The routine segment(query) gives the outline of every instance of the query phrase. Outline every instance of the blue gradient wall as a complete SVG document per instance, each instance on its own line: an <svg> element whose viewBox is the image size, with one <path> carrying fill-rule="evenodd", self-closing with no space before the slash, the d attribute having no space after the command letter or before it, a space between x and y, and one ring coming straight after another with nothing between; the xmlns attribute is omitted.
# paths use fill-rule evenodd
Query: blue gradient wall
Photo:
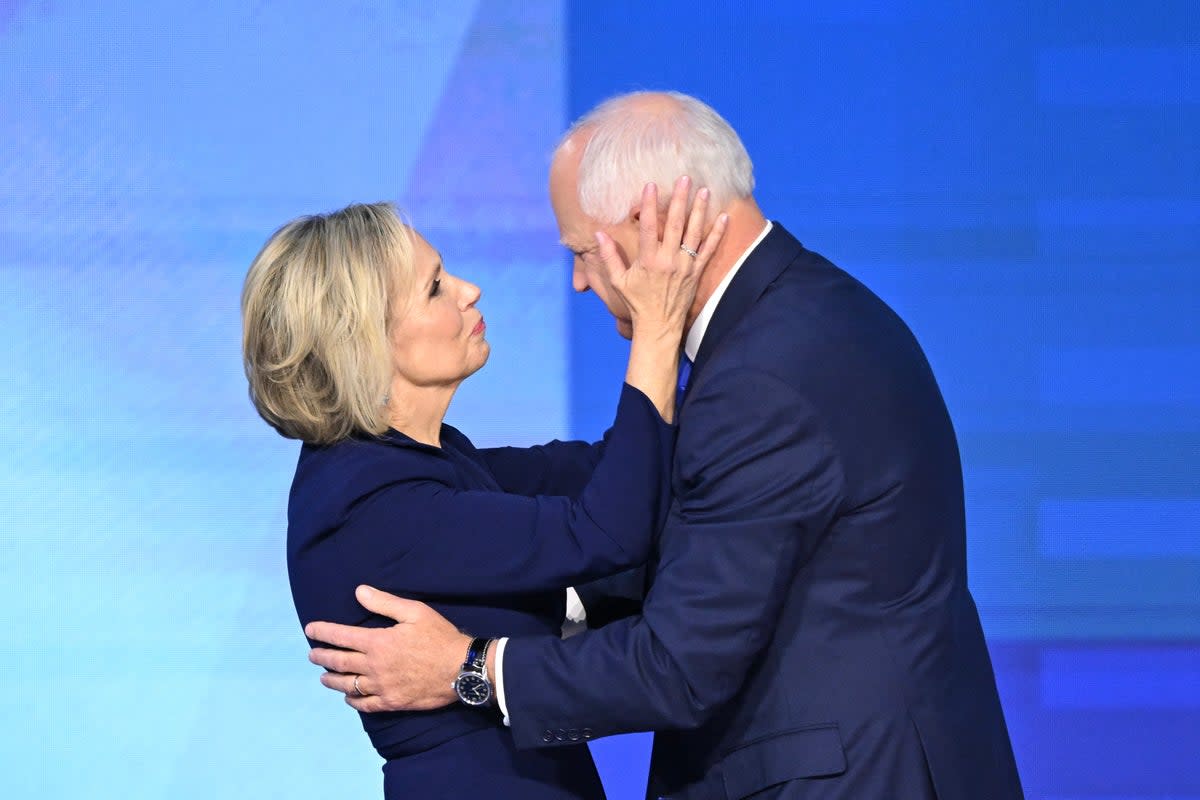
<svg viewBox="0 0 1200 800"><path fill-rule="evenodd" d="M989 635L1020 765L1031 799L1200 798L1200 103L1200 19L1192 3L821 4L442 1L347 5L18 3L0 3L0 254L4 369L0 371L0 619L4 624L0 797L368 797L380 794L379 764L351 712L318 684L290 605L283 563L283 508L297 445L278 438L250 410L240 370L237 301L244 270L268 233L288 218L361 200L396 199L457 271L482 285L494 358L457 397L450 417L481 444L597 435L609 421L625 351L594 297L572 297L543 183L550 147L569 120L603 97L632 88L680 88L710 101L740 130L755 161L763 210L874 288L908 320L930 353L961 437L968 489L972 583ZM595 746L612 798L641 797L647 738L631 735Z"/></svg>

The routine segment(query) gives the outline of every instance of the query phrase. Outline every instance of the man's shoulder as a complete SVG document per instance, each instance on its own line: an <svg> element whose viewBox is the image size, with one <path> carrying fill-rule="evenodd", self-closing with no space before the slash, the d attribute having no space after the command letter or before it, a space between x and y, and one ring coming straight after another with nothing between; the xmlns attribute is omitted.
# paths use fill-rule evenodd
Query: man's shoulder
<svg viewBox="0 0 1200 800"><path fill-rule="evenodd" d="M806 358L836 358L848 342L863 343L876 339L880 341L899 335L911 335L905 323L888 304L862 281L821 254L801 246L790 261L744 311L713 360L756 364L765 369L785 358L802 361Z"/></svg>
<svg viewBox="0 0 1200 800"><path fill-rule="evenodd" d="M896 391L895 381L905 382L928 369L921 349L905 322L861 281L816 252L800 247L778 274L742 312L738 320L725 332L695 379L689 393L723 398L723 403L751 409L764 403L791 403L804 398L827 410L844 405L857 406L862 396ZM760 375L770 376L778 388L765 398Z"/></svg>

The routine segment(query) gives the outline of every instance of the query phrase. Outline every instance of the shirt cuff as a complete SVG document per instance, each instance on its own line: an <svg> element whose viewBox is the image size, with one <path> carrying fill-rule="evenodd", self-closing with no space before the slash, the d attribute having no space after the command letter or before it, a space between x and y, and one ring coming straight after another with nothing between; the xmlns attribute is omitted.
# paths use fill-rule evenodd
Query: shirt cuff
<svg viewBox="0 0 1200 800"><path fill-rule="evenodd" d="M562 626L562 638L568 638L582 632L587 629L587 619L586 610L579 595L573 587L567 587L566 592L566 610L564 622Z"/></svg>
<svg viewBox="0 0 1200 800"><path fill-rule="evenodd" d="M508 637L504 637L497 640L495 655L495 684L497 701L505 726L511 727L504 691L503 674L503 658L508 639Z"/></svg>

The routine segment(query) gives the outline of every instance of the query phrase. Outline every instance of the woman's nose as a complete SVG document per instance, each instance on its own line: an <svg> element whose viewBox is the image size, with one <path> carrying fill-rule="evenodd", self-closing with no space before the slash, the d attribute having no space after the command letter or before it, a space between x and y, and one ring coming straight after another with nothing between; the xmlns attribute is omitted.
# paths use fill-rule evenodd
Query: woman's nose
<svg viewBox="0 0 1200 800"><path fill-rule="evenodd" d="M480 287L468 281L463 281L462 294L463 308L469 308L477 303L480 298L482 293Z"/></svg>

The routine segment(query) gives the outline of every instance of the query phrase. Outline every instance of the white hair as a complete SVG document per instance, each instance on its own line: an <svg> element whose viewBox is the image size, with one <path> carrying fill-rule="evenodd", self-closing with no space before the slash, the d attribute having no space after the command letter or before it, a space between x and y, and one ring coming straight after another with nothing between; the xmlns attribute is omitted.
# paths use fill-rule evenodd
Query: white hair
<svg viewBox="0 0 1200 800"><path fill-rule="evenodd" d="M658 185L660 206L665 209L675 180L684 174L691 178L693 191L706 186L711 193L710 208L719 210L732 200L750 196L754 188L753 165L737 133L716 111L698 99L676 92L633 92L608 99L577 121L559 143L558 150L574 135L583 131L590 135L582 155L578 173L579 200L584 213L605 225L623 221L637 202L646 183L653 181Z"/></svg>

